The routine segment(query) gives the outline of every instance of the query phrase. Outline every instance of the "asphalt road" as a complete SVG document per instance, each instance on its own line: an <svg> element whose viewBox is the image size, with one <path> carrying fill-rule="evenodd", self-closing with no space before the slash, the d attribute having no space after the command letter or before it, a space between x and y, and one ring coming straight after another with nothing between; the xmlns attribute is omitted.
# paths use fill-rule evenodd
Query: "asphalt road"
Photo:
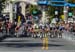
<svg viewBox="0 0 75 52"><path fill-rule="evenodd" d="M75 37L73 36L74 35L69 32L64 32L63 34L63 38L48 38L48 43L49 41L48 45L49 49L47 50L42 50L43 44L42 46L43 42L42 44L42 39L38 38L34 39L36 38L8 38L4 39L1 43L0 41L0 52L75 52ZM19 33L21 33L20 31Z"/></svg>
<svg viewBox="0 0 75 52"><path fill-rule="evenodd" d="M49 43L48 44L49 49L47 50L42 50L43 45L42 44L42 39L38 38L34 39L36 38L6 38L8 39L4 39L3 42L0 42L0 51L3 52L75 52L75 43L71 41L65 40L67 39L57 38L48 38Z"/></svg>

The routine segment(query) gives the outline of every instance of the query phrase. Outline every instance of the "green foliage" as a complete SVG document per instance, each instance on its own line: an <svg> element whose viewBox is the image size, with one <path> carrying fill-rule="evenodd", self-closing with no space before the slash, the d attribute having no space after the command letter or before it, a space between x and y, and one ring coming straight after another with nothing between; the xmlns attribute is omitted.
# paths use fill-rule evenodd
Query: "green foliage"
<svg viewBox="0 0 75 52"><path fill-rule="evenodd" d="M68 0L69 3L75 3L75 0Z"/></svg>
<svg viewBox="0 0 75 52"><path fill-rule="evenodd" d="M55 16L50 16L49 21L50 24L51 22L54 17Z"/></svg>
<svg viewBox="0 0 75 52"><path fill-rule="evenodd" d="M54 16L55 14L54 15L55 11L55 8L57 7L49 6L48 9L49 10L45 12L50 16ZM59 13L60 15L63 14L63 7L58 7L59 9Z"/></svg>
<svg viewBox="0 0 75 52"><path fill-rule="evenodd" d="M67 0L67 2L74 4L75 4L75 0ZM74 15L75 13L75 7L71 7L70 9L73 13Z"/></svg>
<svg viewBox="0 0 75 52"><path fill-rule="evenodd" d="M38 6L32 5L30 5L29 10L29 11L31 14L36 16L37 15L41 14L41 12L42 11L38 10Z"/></svg>
<svg viewBox="0 0 75 52"><path fill-rule="evenodd" d="M31 5L30 4L29 11L31 13L34 11L32 10L37 10L37 6Z"/></svg>
<svg viewBox="0 0 75 52"><path fill-rule="evenodd" d="M53 16L54 14L54 9L55 11L54 7L50 6L48 6L48 11L45 12L50 16Z"/></svg>

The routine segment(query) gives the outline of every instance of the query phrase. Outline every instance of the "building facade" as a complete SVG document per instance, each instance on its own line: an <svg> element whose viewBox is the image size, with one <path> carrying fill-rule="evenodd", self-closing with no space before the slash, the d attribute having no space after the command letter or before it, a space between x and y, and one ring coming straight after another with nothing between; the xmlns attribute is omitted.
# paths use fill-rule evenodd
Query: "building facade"
<svg viewBox="0 0 75 52"><path fill-rule="evenodd" d="M25 11L26 9L25 8L27 4L37 5L37 0L30 0L32 1L28 0L7 0L5 3L6 7L4 8L3 13L4 16L8 15L11 22L13 22L13 18L17 18L16 17L17 10L18 12L20 8L20 12L24 15L25 18Z"/></svg>

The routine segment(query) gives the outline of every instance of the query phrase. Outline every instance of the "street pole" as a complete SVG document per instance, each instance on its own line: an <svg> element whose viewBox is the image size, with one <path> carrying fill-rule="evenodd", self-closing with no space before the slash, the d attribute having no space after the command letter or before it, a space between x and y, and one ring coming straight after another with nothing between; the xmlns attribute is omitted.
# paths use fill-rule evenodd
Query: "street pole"
<svg viewBox="0 0 75 52"><path fill-rule="evenodd" d="M65 17L64 21L67 22L68 20L68 13L67 15L68 11L69 10L65 7L67 6L64 6L64 19Z"/></svg>
<svg viewBox="0 0 75 52"><path fill-rule="evenodd" d="M12 24L13 20L13 3L10 3L9 8L10 9L9 20Z"/></svg>
<svg viewBox="0 0 75 52"><path fill-rule="evenodd" d="M43 41L43 45L42 49L48 50L48 37L46 33L46 31L43 32L45 32L44 37L42 40ZM43 7L42 14L42 21L44 25L47 21L46 17L47 19L46 14L45 7Z"/></svg>
<svg viewBox="0 0 75 52"><path fill-rule="evenodd" d="M44 15L46 14L45 10L42 10L42 22L45 23L46 16Z"/></svg>

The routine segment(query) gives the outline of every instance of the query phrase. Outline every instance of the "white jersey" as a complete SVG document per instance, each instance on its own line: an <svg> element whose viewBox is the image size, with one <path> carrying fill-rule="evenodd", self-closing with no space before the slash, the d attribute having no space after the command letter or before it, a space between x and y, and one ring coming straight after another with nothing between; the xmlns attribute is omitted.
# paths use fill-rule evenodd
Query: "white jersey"
<svg viewBox="0 0 75 52"><path fill-rule="evenodd" d="M55 27L55 25L54 24L50 24L50 27Z"/></svg>
<svg viewBox="0 0 75 52"><path fill-rule="evenodd" d="M52 19L51 23L57 24L56 23L56 19L54 19L56 18Z"/></svg>
<svg viewBox="0 0 75 52"><path fill-rule="evenodd" d="M36 23L35 25L34 23L33 28L39 28L39 27Z"/></svg>

